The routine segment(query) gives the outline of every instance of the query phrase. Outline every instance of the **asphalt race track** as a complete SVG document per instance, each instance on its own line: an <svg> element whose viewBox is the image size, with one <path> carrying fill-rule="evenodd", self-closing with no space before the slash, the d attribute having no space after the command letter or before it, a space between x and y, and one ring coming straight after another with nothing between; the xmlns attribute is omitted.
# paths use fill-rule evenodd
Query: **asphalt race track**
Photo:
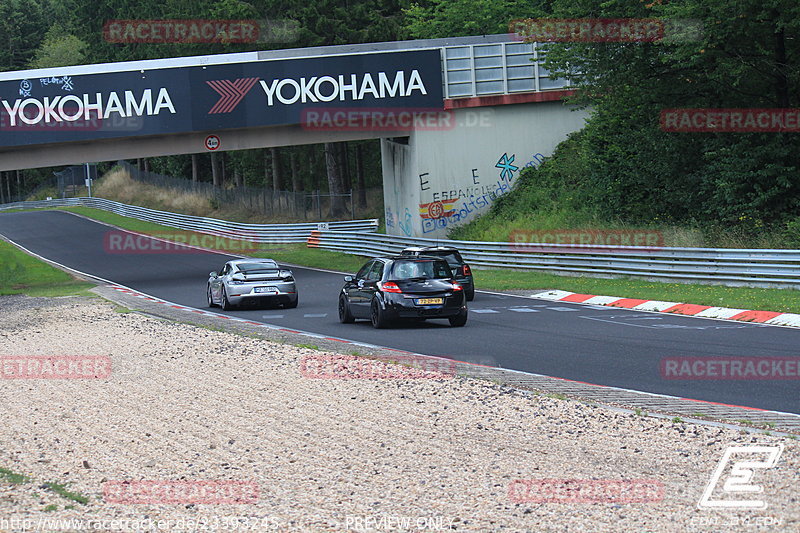
<svg viewBox="0 0 800 533"><path fill-rule="evenodd" d="M709 401L795 413L800 413L800 393L797 380L678 380L661 378L660 362L663 357L798 357L800 331L794 329L545 301L509 295L478 293L470 306L470 320L464 328L450 328L446 320L404 325L377 331L365 320L348 325L337 322L337 298L343 282L341 275L293 266L300 297L298 308L236 310L227 314L256 321L425 354L598 384ZM74 269L112 281L168 301L197 308L206 308L205 290L209 271L218 269L230 256L198 251L187 253L108 253L104 248L104 235L113 229L62 211L0 213L0 234L37 254Z"/></svg>

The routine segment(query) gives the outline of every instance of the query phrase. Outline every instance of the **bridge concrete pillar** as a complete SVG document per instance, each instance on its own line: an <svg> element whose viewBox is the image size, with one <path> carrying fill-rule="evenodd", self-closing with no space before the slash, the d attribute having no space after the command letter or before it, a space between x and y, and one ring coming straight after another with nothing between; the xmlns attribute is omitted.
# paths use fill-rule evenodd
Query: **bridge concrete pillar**
<svg viewBox="0 0 800 533"><path fill-rule="evenodd" d="M513 187L525 167L537 167L569 133L582 129L589 111L575 109L558 101L456 109L416 125L408 137L381 140L385 209L387 233L402 236L445 238L452 227L472 221L479 215L488 211L494 201Z"/></svg>

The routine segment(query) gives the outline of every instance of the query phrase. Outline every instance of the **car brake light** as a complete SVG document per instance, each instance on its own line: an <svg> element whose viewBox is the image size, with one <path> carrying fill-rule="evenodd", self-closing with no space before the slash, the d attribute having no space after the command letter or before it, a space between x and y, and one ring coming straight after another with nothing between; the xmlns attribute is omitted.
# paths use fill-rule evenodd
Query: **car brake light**
<svg viewBox="0 0 800 533"><path fill-rule="evenodd" d="M453 291L459 291L463 290L463 287L458 283L453 281L452 286Z"/></svg>
<svg viewBox="0 0 800 533"><path fill-rule="evenodd" d="M464 277L465 276L467 276L471 275L471 270L469 266L465 264L464 264L462 268Z"/></svg>
<svg viewBox="0 0 800 533"><path fill-rule="evenodd" d="M379 282L378 285L380 290L384 292L391 293L402 293L402 291L396 283L392 282Z"/></svg>

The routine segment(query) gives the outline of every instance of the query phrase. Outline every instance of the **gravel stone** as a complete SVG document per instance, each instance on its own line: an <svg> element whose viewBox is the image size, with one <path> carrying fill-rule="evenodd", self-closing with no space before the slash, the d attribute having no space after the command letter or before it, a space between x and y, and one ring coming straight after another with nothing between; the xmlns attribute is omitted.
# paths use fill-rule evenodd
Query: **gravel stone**
<svg viewBox="0 0 800 533"><path fill-rule="evenodd" d="M169 531L198 531L197 521L205 520L206 530L295 531L437 531L440 525L451 531L800 531L800 445L797 440L621 413L604 407L519 391L476 379L309 379L299 373L299 358L319 351L152 318L138 313L117 313L112 305L95 298L33 298L0 296L0 356L79 355L110 356L113 370L108 380L0 379L0 467L29 477L26 483L12 484L0 473L0 531L13 530L1 520L169 520ZM777 467L756 471L753 482L763 486L768 509L753 511L708 511L696 506L728 444L782 444L786 447ZM249 504L117 504L104 501L103 483L130 480L224 480L256 482L260 491L256 502ZM514 503L508 492L513 481L545 479L656 480L664 485L663 498L649 503ZM57 483L89 498L85 504L60 497L48 483Z"/></svg>

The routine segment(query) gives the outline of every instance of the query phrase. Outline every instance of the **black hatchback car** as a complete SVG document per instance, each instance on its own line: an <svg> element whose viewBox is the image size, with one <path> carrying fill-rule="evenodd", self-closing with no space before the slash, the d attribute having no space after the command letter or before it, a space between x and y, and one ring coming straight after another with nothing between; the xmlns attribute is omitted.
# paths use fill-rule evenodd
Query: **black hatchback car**
<svg viewBox="0 0 800 533"><path fill-rule="evenodd" d="M338 309L339 318L342 323L352 323L356 318L369 319L375 328L385 328L390 321L397 319L413 319L422 320L440 318L447 318L452 326L465 326L468 315L463 287L454 278L447 262L437 257L413 257L397 256L376 258L366 263L355 276L346 276L344 286L339 296Z"/></svg>
<svg viewBox="0 0 800 533"><path fill-rule="evenodd" d="M423 256L433 256L445 259L448 263L455 279L464 289L467 301L473 301L475 290L472 272L470 266L465 262L457 249L452 247L440 246L434 247L408 247L401 252L401 255L414 257Z"/></svg>

